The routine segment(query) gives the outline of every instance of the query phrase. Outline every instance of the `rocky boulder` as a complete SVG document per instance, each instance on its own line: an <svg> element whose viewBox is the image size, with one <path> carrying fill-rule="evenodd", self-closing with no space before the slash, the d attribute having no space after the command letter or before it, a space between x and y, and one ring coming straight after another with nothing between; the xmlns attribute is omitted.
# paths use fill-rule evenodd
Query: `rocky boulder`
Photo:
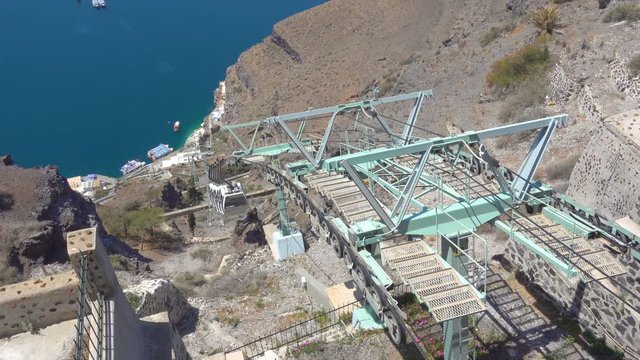
<svg viewBox="0 0 640 360"><path fill-rule="evenodd" d="M58 171L56 167L49 166L42 168L25 169L17 166L8 166L5 158L0 163L0 194L2 194L4 204L0 210L0 271L10 266L27 275L34 265L65 261L68 259L66 251L65 234L70 231L95 226L104 234L104 230L96 213L95 205L78 193L72 191L66 180Z"/></svg>

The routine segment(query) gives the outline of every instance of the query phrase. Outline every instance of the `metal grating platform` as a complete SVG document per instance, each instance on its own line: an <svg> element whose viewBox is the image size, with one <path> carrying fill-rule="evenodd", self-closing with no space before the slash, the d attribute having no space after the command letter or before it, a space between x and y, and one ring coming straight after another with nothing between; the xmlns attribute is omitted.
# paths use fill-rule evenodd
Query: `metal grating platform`
<svg viewBox="0 0 640 360"><path fill-rule="evenodd" d="M464 196L468 196L470 200L489 196L493 195L491 189L494 185L490 182L486 182L485 178L481 175L475 175L465 174L466 170L460 167L454 167L441 157L437 157L427 162L423 172L427 175L435 175L441 178L444 183L457 193ZM409 168L415 168L419 160L415 157L405 155L395 159L395 162ZM471 181L467 177L471 177L476 181Z"/></svg>
<svg viewBox="0 0 640 360"><path fill-rule="evenodd" d="M426 302L433 317L439 322L454 319L460 317L482 312L486 310L485 306L476 295L471 285L463 285L463 286L424 297L424 301Z"/></svg>
<svg viewBox="0 0 640 360"><path fill-rule="evenodd" d="M446 265L436 253L422 257L403 261L393 262L393 268L399 272L404 279L410 279L419 276L442 270L446 268Z"/></svg>
<svg viewBox="0 0 640 360"><path fill-rule="evenodd" d="M333 202L336 208L344 217L347 223L361 222L367 220L379 220L379 216L360 192L352 180L343 175L331 175L325 172L320 172L306 177L310 188L318 192L319 194Z"/></svg>
<svg viewBox="0 0 640 360"><path fill-rule="evenodd" d="M407 243L393 246L389 247L383 249L383 258L388 262L395 262L417 258L425 256L425 255L434 254L433 250L430 249L427 244L422 241L414 241Z"/></svg>
<svg viewBox="0 0 640 360"><path fill-rule="evenodd" d="M626 269L608 251L599 249L595 247L585 239L572 233L561 225L556 224L543 215L540 214L531 216L522 219L526 225L515 229L532 240L538 245L550 250L554 254L559 253L564 261L569 264L574 264L575 267L591 275L594 279L584 276L585 281L599 280L608 277L620 275L626 273ZM584 260L574 255L567 247L569 247L584 258ZM587 262L592 263L596 268L587 263Z"/></svg>
<svg viewBox="0 0 640 360"><path fill-rule="evenodd" d="M436 321L441 322L487 310L485 306L472 286L465 281L441 258L423 241L414 241L383 248L381 251L382 261L389 267L397 271L404 282L408 284L421 302L425 303Z"/></svg>

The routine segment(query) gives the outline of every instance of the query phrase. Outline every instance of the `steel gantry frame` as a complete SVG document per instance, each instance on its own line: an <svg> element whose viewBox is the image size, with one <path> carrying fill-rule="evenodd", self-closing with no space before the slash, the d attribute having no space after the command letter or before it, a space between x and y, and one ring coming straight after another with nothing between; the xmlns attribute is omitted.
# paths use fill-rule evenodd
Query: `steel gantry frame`
<svg viewBox="0 0 640 360"><path fill-rule="evenodd" d="M543 248L548 244L538 242L513 230L513 223L508 225L498 219L521 204L546 206L551 189L542 184L533 182L533 177L556 129L567 125L568 116L564 114L480 131L470 131L452 136L423 139L412 136L419 112L425 99L432 96L431 90L370 100L269 118L244 124L226 126L224 130L229 131L243 148L236 156L267 155L274 156L288 152L298 152L304 157L303 161L289 164L287 176L299 183L309 175L309 181L320 171L330 174L346 174L348 181L342 176L328 176L325 184L336 184L327 189L344 189L365 199L352 202L356 204L368 203L376 217L346 224L335 219L338 227L357 252L342 251L334 234L327 230L322 232L330 236L338 255L352 259L346 263L358 263L352 258L363 256L367 268L371 268L372 275L362 275L362 266L354 268L356 283L366 284L365 277L389 279L373 259L380 256L382 240L393 233L407 235L435 235L439 237L438 254L452 266L460 278L466 278L465 270L452 264L452 252L465 255L473 265L484 269L484 288L478 296L483 299L486 289L486 241L474 233L480 225L490 222L554 266L575 274L571 261ZM327 158L325 154L338 116L351 112L361 113L381 124L380 132L390 137L386 146L365 150L346 144L348 149L361 151ZM531 130L538 131L517 172L502 167L487 154L484 140ZM377 112L375 106L411 99L415 100L401 135L395 134ZM445 319L446 358L451 359L467 355L467 344L462 334L466 315ZM277 126L283 130L291 142L255 148L255 140L259 129L265 126ZM318 147L310 146L311 142L302 138L306 122L328 116L329 120ZM485 258L477 261L467 253L465 240L468 236L480 238L484 242ZM478 184L473 174L483 172L490 175L499 187L498 191L488 190L485 184ZM255 127L250 145L246 146L234 131L245 127ZM374 189L375 185L391 194L394 200L388 207L382 203ZM375 295L382 289L364 290L369 302L380 303ZM436 205L424 203L420 198L436 191ZM302 121L295 134L287 124L296 121ZM325 217L312 209L312 216L325 221ZM452 178L463 184L463 188L450 184ZM462 179L457 179L454 171L462 170ZM303 197L301 206L306 209L308 200ZM468 164L461 169L457 164ZM427 306L434 306L426 299Z"/></svg>
<svg viewBox="0 0 640 360"><path fill-rule="evenodd" d="M431 98L434 93L430 90L416 92L369 100L359 101L325 108L309 110L291 114L271 117L261 120L241 124L227 125L222 129L228 132L233 136L243 149L241 155L254 155L254 146L259 129L265 126L278 125L285 133L291 142L292 146L296 148L313 167L319 167L324 156L328 141L333 129L337 116L347 113L361 111L367 116L377 121L390 139L390 143L396 146L406 145L411 142L414 128L421 108L426 98ZM399 102L409 100L415 100L401 135L395 134L387 123L377 113L376 106ZM328 115L330 118L315 156L312 156L308 149L308 145L301 137L304 133L305 124L309 121L320 119L324 120ZM235 131L244 128L254 128L251 143L247 146ZM295 133L287 124L292 122L302 122ZM266 153L263 148L258 154Z"/></svg>

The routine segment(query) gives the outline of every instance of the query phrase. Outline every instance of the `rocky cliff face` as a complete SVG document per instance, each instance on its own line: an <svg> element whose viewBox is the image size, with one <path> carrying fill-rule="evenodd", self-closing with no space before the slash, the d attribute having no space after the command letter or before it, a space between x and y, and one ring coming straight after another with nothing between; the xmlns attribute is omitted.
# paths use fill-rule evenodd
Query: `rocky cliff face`
<svg viewBox="0 0 640 360"><path fill-rule="evenodd" d="M33 265L67 260L66 247L64 237L67 232L98 225L99 231L103 231L93 203L72 190L64 177L59 174L57 168L49 166L44 168L26 169L0 163L0 195L4 200L0 209L0 269L6 274L11 271L8 266L13 267L19 273L24 272L28 274Z"/></svg>

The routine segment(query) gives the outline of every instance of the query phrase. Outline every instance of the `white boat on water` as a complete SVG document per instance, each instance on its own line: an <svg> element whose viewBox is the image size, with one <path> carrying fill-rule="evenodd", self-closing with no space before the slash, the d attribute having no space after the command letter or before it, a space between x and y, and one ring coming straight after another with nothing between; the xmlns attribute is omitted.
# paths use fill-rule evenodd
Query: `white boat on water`
<svg viewBox="0 0 640 360"><path fill-rule="evenodd" d="M101 8L102 6L103 8L106 7L106 1L104 0L98 0L98 2Z"/></svg>
<svg viewBox="0 0 640 360"><path fill-rule="evenodd" d="M145 165L145 162L138 161L134 160L129 160L125 165L121 167L120 171L121 171L123 175L125 175Z"/></svg>
<svg viewBox="0 0 640 360"><path fill-rule="evenodd" d="M178 132L180 129L180 122L178 121L176 121L173 126L173 130L174 132Z"/></svg>
<svg viewBox="0 0 640 360"><path fill-rule="evenodd" d="M99 2L99 0L92 0L92 4L94 8L100 8L101 6Z"/></svg>

